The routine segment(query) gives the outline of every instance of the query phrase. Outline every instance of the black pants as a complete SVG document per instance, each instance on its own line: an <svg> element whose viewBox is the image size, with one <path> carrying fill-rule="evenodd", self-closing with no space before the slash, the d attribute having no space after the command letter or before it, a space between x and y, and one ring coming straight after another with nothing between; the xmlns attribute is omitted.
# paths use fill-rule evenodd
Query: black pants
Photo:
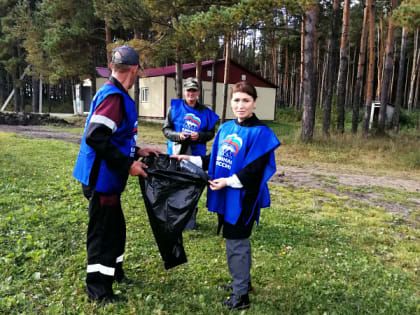
<svg viewBox="0 0 420 315"><path fill-rule="evenodd" d="M87 294L90 299L101 299L105 297L113 295L112 286L114 279L119 280L124 276L122 268L126 236L126 230L124 217L121 206L120 199L120 195L115 195L105 194L97 191L93 191L89 199L89 221L87 235L87 254L88 258L86 283L87 287Z"/></svg>

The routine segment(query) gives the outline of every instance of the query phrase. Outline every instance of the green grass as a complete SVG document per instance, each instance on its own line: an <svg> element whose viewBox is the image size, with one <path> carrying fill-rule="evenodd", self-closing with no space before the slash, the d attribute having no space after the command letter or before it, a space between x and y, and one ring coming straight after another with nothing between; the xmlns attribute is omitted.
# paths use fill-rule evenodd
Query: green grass
<svg viewBox="0 0 420 315"><path fill-rule="evenodd" d="M274 121L265 122L275 133L282 143L281 148L276 151L276 159L280 165L301 167L308 166L317 166L328 169L336 169L369 174L396 175L420 180L420 132L415 129L405 129L398 135L391 132L385 137L370 136L367 140L359 134L355 136L350 133L350 127L349 122L345 134L336 134L333 129L330 137L324 137L320 128L320 122L317 123L313 142L308 144L300 142L300 126L299 115L290 110L281 110ZM139 139L146 143L165 144L166 142L161 130L163 123L148 122L139 120ZM68 120L79 128L64 128L61 130L83 133L84 117L73 117ZM212 141L207 143L208 151L211 149ZM58 130L62 127L54 127ZM352 119L347 117L347 121Z"/></svg>
<svg viewBox="0 0 420 315"><path fill-rule="evenodd" d="M345 134L338 134L335 128L336 114L333 107L331 131L331 137L324 137L322 131L322 110L317 111L316 125L312 143L302 143L300 139L301 129L301 116L292 109L280 109L277 113L275 122L266 122L282 142L281 150L277 150L276 157L280 164L294 166L303 166L307 165L355 171L362 170L363 173L374 174L380 173L389 175L404 172L404 176L420 179L420 132L416 128L419 112L409 114L403 110L401 122L401 132L397 135L390 131L383 137L374 136L374 130L367 140L361 136L361 125L357 135L351 135L351 112L346 112Z"/></svg>
<svg viewBox="0 0 420 315"><path fill-rule="evenodd" d="M165 271L152 234L137 181L131 177L122 198L127 224L127 237L125 267L126 273L134 282L129 285L114 284L115 293L126 295L128 302L104 306L86 303L85 288L87 210L88 202L83 199L80 186L71 176L79 145L53 140L36 140L0 132L0 218L0 313L18 314L228 314L221 304L224 294L216 287L229 281L223 239L216 235L216 217L205 210L205 195L200 199L198 221L200 230L184 233L184 242L189 262L170 271ZM251 238L253 253L252 277L256 293L251 296L251 307L245 314L418 314L420 310L419 276L420 250L419 209L413 209L411 216L404 218L387 213L384 209L322 191L300 188L271 186L272 208L263 209L260 226L256 227ZM420 198L420 193L370 189L383 193L386 200L402 201L407 198Z"/></svg>

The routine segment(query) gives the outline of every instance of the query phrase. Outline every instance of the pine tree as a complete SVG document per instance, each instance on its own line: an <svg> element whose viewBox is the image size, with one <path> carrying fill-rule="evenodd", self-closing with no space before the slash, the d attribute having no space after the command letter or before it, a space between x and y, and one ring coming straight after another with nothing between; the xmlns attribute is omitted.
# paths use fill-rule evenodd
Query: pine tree
<svg viewBox="0 0 420 315"><path fill-rule="evenodd" d="M318 14L318 4L311 4L307 6L305 13L305 21L304 52L304 79L303 83L304 87L303 106L302 129L301 137L303 141L307 142L312 140L313 138L315 123L315 112L316 108L313 85L315 84L314 71L314 37Z"/></svg>
<svg viewBox="0 0 420 315"><path fill-rule="evenodd" d="M336 63L338 51L338 33L339 11L339 0L334 0L333 5L331 23L331 30L330 43L328 49L328 70L327 74L326 95L323 111L323 134L329 137L329 132L331 120L331 107L333 95L334 86L336 70Z"/></svg>
<svg viewBox="0 0 420 315"><path fill-rule="evenodd" d="M350 0L344 0L343 16L342 31L340 53L340 61L338 78L337 89L337 107L338 111L337 122L337 128L340 133L344 133L345 111L345 104L346 84L348 68L349 53L348 30L350 4Z"/></svg>
<svg viewBox="0 0 420 315"><path fill-rule="evenodd" d="M373 97L373 89L375 58L375 0L368 0L367 2L369 25L369 35L368 39L369 47L369 61L367 79L367 84L365 101L364 114L363 124L362 128L362 133L364 137L368 136L369 125L370 117L371 105Z"/></svg>
<svg viewBox="0 0 420 315"><path fill-rule="evenodd" d="M385 57L383 75L381 82L380 95L380 99L381 105L379 113L378 130L377 129L378 134L382 134L385 132L386 116L386 112L389 100L389 94L390 84L393 67L394 38L394 21L391 19L389 19L388 24L388 33L386 42L385 53ZM397 4L397 0L391 0L391 12L396 9Z"/></svg>

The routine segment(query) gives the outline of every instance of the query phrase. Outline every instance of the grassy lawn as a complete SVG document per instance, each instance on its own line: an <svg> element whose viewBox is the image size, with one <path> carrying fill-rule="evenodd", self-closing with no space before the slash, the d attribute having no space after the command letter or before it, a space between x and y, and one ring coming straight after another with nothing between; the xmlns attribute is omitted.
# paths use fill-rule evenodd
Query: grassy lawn
<svg viewBox="0 0 420 315"><path fill-rule="evenodd" d="M114 284L115 293L128 297L128 302L112 304L105 306L87 303L85 288L87 210L88 202L83 199L80 186L71 176L79 145L53 140L33 140L11 134L0 133L0 196L0 313L59 314L228 314L221 304L225 294L217 290L217 286L229 282L223 239L216 235L216 217L205 210L205 195L200 199L198 221L200 230L184 233L184 242L189 262L170 271L165 271L152 234L137 181L131 177L122 198L127 224L127 238L125 270L134 283L127 285ZM251 297L251 308L245 314L418 314L420 310L419 277L420 273L420 242L419 209L413 211L410 217L404 218L387 213L384 209L325 192L303 188L271 186L272 207L263 210L260 226L256 227L251 238L253 249L253 281L256 291ZM394 190L389 192L389 198L406 200L407 192ZM408 170L410 165L403 163L394 167L393 172ZM148 134L158 136L158 128L148 126ZM294 149L285 145L278 154L282 155ZM307 151L320 151L321 145L317 144ZM409 198L420 198L420 193L411 193ZM298 153L300 144L295 143ZM419 172L414 166L412 172Z"/></svg>
<svg viewBox="0 0 420 315"><path fill-rule="evenodd" d="M398 136L391 132L384 138L371 136L367 139L362 138L360 134L353 136L350 132L350 122L346 126L346 133L342 135L336 135L332 129L332 135L328 138L322 136L322 131L319 127L321 123L318 123L314 140L310 145L300 142L300 129L301 123L288 110L274 122L265 122L273 130L284 145L276 153L276 159L279 165L302 167L309 166L348 172L373 175L389 175L420 180L420 131L413 129L403 129ZM163 136L161 131L163 123L139 121L139 139L146 143L165 144L166 140ZM80 127L76 128L50 127L58 130L63 130L83 134L84 118L76 117L69 120L72 124L76 123ZM207 144L208 152L211 148L212 141ZM347 120L352 121L348 116Z"/></svg>

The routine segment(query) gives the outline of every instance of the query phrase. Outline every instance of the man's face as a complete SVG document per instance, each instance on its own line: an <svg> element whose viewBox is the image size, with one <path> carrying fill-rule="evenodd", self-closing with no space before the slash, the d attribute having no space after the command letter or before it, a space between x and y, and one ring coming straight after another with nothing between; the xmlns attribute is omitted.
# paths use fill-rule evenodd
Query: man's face
<svg viewBox="0 0 420 315"><path fill-rule="evenodd" d="M185 100L188 106L194 107L198 97L200 93L198 90L188 89L190 90L184 90L184 94Z"/></svg>
<svg viewBox="0 0 420 315"><path fill-rule="evenodd" d="M135 81L138 77L139 70L139 66L131 66L130 73L129 71L130 75L130 88L134 85Z"/></svg>

